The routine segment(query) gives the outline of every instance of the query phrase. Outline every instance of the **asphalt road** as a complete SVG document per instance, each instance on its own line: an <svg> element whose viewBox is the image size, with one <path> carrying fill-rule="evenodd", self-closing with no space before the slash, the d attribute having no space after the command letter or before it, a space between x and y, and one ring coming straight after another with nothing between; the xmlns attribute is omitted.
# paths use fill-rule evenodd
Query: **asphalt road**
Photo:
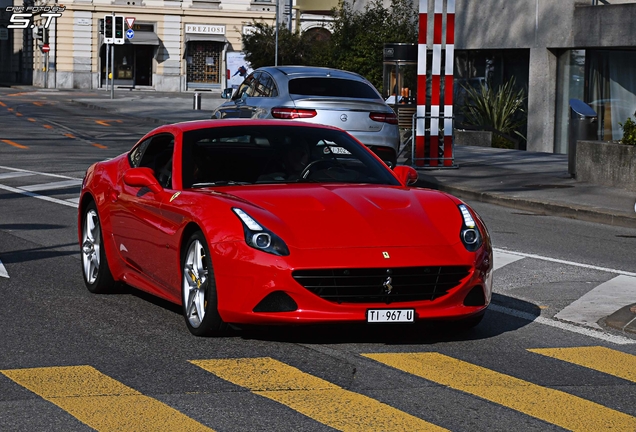
<svg viewBox="0 0 636 432"><path fill-rule="evenodd" d="M554 318L577 301L618 277L629 281L636 276L636 230L536 215L491 205L472 203L488 224L501 267L496 270L493 306L479 327L460 335L432 326L415 331L409 326L240 329L223 338L195 338L188 333L178 307L128 288L112 295L92 295L85 289L81 274L74 202L83 173L90 163L120 154L156 125L146 121L92 110L65 102L69 95L0 89L0 259L9 278L0 276L0 323L0 429L4 431L163 430L271 431L381 430L525 431L576 430L636 430L636 337L604 327L572 323Z"/></svg>

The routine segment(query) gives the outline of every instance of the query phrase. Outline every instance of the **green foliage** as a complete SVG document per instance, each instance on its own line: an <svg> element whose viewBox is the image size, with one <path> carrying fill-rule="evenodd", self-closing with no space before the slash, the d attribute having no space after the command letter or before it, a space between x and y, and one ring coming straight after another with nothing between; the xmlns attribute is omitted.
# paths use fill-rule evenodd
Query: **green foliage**
<svg viewBox="0 0 636 432"><path fill-rule="evenodd" d="M392 0L388 9L384 7L381 0L372 0L363 11L355 11L350 3L342 1L334 11L334 21L324 25L332 31L332 37L325 41L320 41L303 34L290 33L287 29L280 27L279 32L279 65L304 65L328 67L346 70L358 73L370 81L378 90L382 91L383 53L383 43L417 43L418 13L413 0ZM246 58L254 68L274 64L275 40L275 27L262 22L253 22L256 32L242 36L243 50L246 54Z"/></svg>
<svg viewBox="0 0 636 432"><path fill-rule="evenodd" d="M622 144L632 145L636 145L636 122L631 119L629 116L625 122L626 123L618 123L623 131L623 137L621 141ZM634 115L636 119L636 111Z"/></svg>
<svg viewBox="0 0 636 432"><path fill-rule="evenodd" d="M516 135L522 139L525 139L518 130L526 121L524 105L526 97L523 89L515 90L515 81L514 76L511 80L495 89L483 83L477 89L470 87L463 87L467 94L467 103L461 108L464 114L466 123L493 132L493 147L508 148L515 148L514 142L518 141L512 135Z"/></svg>
<svg viewBox="0 0 636 432"><path fill-rule="evenodd" d="M254 21L252 25L257 30L252 33L243 35L242 40L246 59L254 69L264 66L274 65L275 55L275 26L271 26L263 22L258 22ZM279 27L278 64L295 65L299 65L306 64L306 59L311 56L313 48L309 39L299 34L290 32L286 27Z"/></svg>

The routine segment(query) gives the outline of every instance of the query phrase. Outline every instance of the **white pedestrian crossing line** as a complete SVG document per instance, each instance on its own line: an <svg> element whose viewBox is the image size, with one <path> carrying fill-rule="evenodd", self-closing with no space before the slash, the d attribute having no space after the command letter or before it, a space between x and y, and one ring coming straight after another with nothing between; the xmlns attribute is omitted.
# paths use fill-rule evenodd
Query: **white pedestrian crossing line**
<svg viewBox="0 0 636 432"><path fill-rule="evenodd" d="M32 176L36 174L25 172L9 172L7 173L0 173L0 179L20 178L21 177Z"/></svg>
<svg viewBox="0 0 636 432"><path fill-rule="evenodd" d="M493 263L494 267L493 270L497 270L507 265L522 259L525 257L504 252L505 251L495 249L493 252L494 256L493 259Z"/></svg>
<svg viewBox="0 0 636 432"><path fill-rule="evenodd" d="M559 259L552 258L539 255L507 250L503 249L493 248L493 252L499 252L505 254L514 255L519 256L523 258L530 258L573 266L595 270L623 275L636 277L636 273L615 269L597 266L570 261Z"/></svg>
<svg viewBox="0 0 636 432"><path fill-rule="evenodd" d="M582 327L543 317L534 315L529 313L491 303L487 310L505 314L537 323L557 328L612 343L620 345L625 345L636 344L636 340L603 332L598 330Z"/></svg>
<svg viewBox="0 0 636 432"><path fill-rule="evenodd" d="M3 166L0 166L0 169L12 171L16 172L27 173L35 175L40 175L44 176L60 178L67 179L75 179L77 178L63 175L41 172L33 171L31 170L21 169Z"/></svg>
<svg viewBox="0 0 636 432"><path fill-rule="evenodd" d="M48 190L68 188L69 187L76 187L81 185L82 180L76 179L72 179L74 180L69 180L39 184L18 187L23 190L32 192Z"/></svg>
<svg viewBox="0 0 636 432"><path fill-rule="evenodd" d="M636 302L636 278L624 275L620 275L599 285L560 311L555 317L559 319L596 328L601 329L601 325L597 324L599 320L612 314L625 306Z"/></svg>
<svg viewBox="0 0 636 432"><path fill-rule="evenodd" d="M0 260L0 277L6 278L10 278L8 273L6 269Z"/></svg>
<svg viewBox="0 0 636 432"><path fill-rule="evenodd" d="M78 207L78 204L73 203L68 201L54 198L42 195L32 192L0 184L0 189L7 190L7 191L19 194L54 203L76 208Z"/></svg>

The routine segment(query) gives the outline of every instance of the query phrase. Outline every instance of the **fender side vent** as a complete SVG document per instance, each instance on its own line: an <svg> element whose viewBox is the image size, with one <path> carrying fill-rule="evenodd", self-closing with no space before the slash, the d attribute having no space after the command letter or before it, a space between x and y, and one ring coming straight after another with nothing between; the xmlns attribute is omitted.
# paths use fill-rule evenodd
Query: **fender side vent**
<svg viewBox="0 0 636 432"><path fill-rule="evenodd" d="M296 303L289 295L282 291L276 291L269 294L254 307L253 312L288 312L297 310L298 307Z"/></svg>

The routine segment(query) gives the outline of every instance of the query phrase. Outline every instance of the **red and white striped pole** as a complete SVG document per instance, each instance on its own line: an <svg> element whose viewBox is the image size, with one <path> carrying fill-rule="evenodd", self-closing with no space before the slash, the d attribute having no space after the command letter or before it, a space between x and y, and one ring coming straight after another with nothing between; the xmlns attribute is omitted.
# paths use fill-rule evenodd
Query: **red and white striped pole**
<svg viewBox="0 0 636 432"><path fill-rule="evenodd" d="M415 140L415 160L417 166L439 166L440 158L444 157L443 166L453 166L452 118L453 112L454 47L455 8L455 0L446 0L446 14L444 14L444 0L419 0L418 68L417 114ZM428 19L428 5L430 1L434 1L433 30L431 75L430 116L430 137L428 149L426 143L427 65L428 43L427 39ZM440 126L443 126L443 137L440 141ZM444 16L446 16L446 31L444 35ZM442 61L444 57L444 68L442 73Z"/></svg>
<svg viewBox="0 0 636 432"><path fill-rule="evenodd" d="M427 75L427 48L428 0L419 0L419 22L418 45L418 61L417 72L418 76L417 87L418 85L417 94L416 125L415 136L415 148L413 160L417 166L424 166L425 148L425 130Z"/></svg>
<svg viewBox="0 0 636 432"><path fill-rule="evenodd" d="M441 79L442 43L443 17L443 0L435 0L434 11L433 46L431 72L432 76L431 91L431 122L430 131L429 162L430 166L438 166L438 159L440 154L439 141L439 135L441 104Z"/></svg>
<svg viewBox="0 0 636 432"><path fill-rule="evenodd" d="M444 166L453 166L453 102L454 64L454 44L455 22L455 0L447 0L446 28L445 69L444 108L444 146L443 150L444 160Z"/></svg>

